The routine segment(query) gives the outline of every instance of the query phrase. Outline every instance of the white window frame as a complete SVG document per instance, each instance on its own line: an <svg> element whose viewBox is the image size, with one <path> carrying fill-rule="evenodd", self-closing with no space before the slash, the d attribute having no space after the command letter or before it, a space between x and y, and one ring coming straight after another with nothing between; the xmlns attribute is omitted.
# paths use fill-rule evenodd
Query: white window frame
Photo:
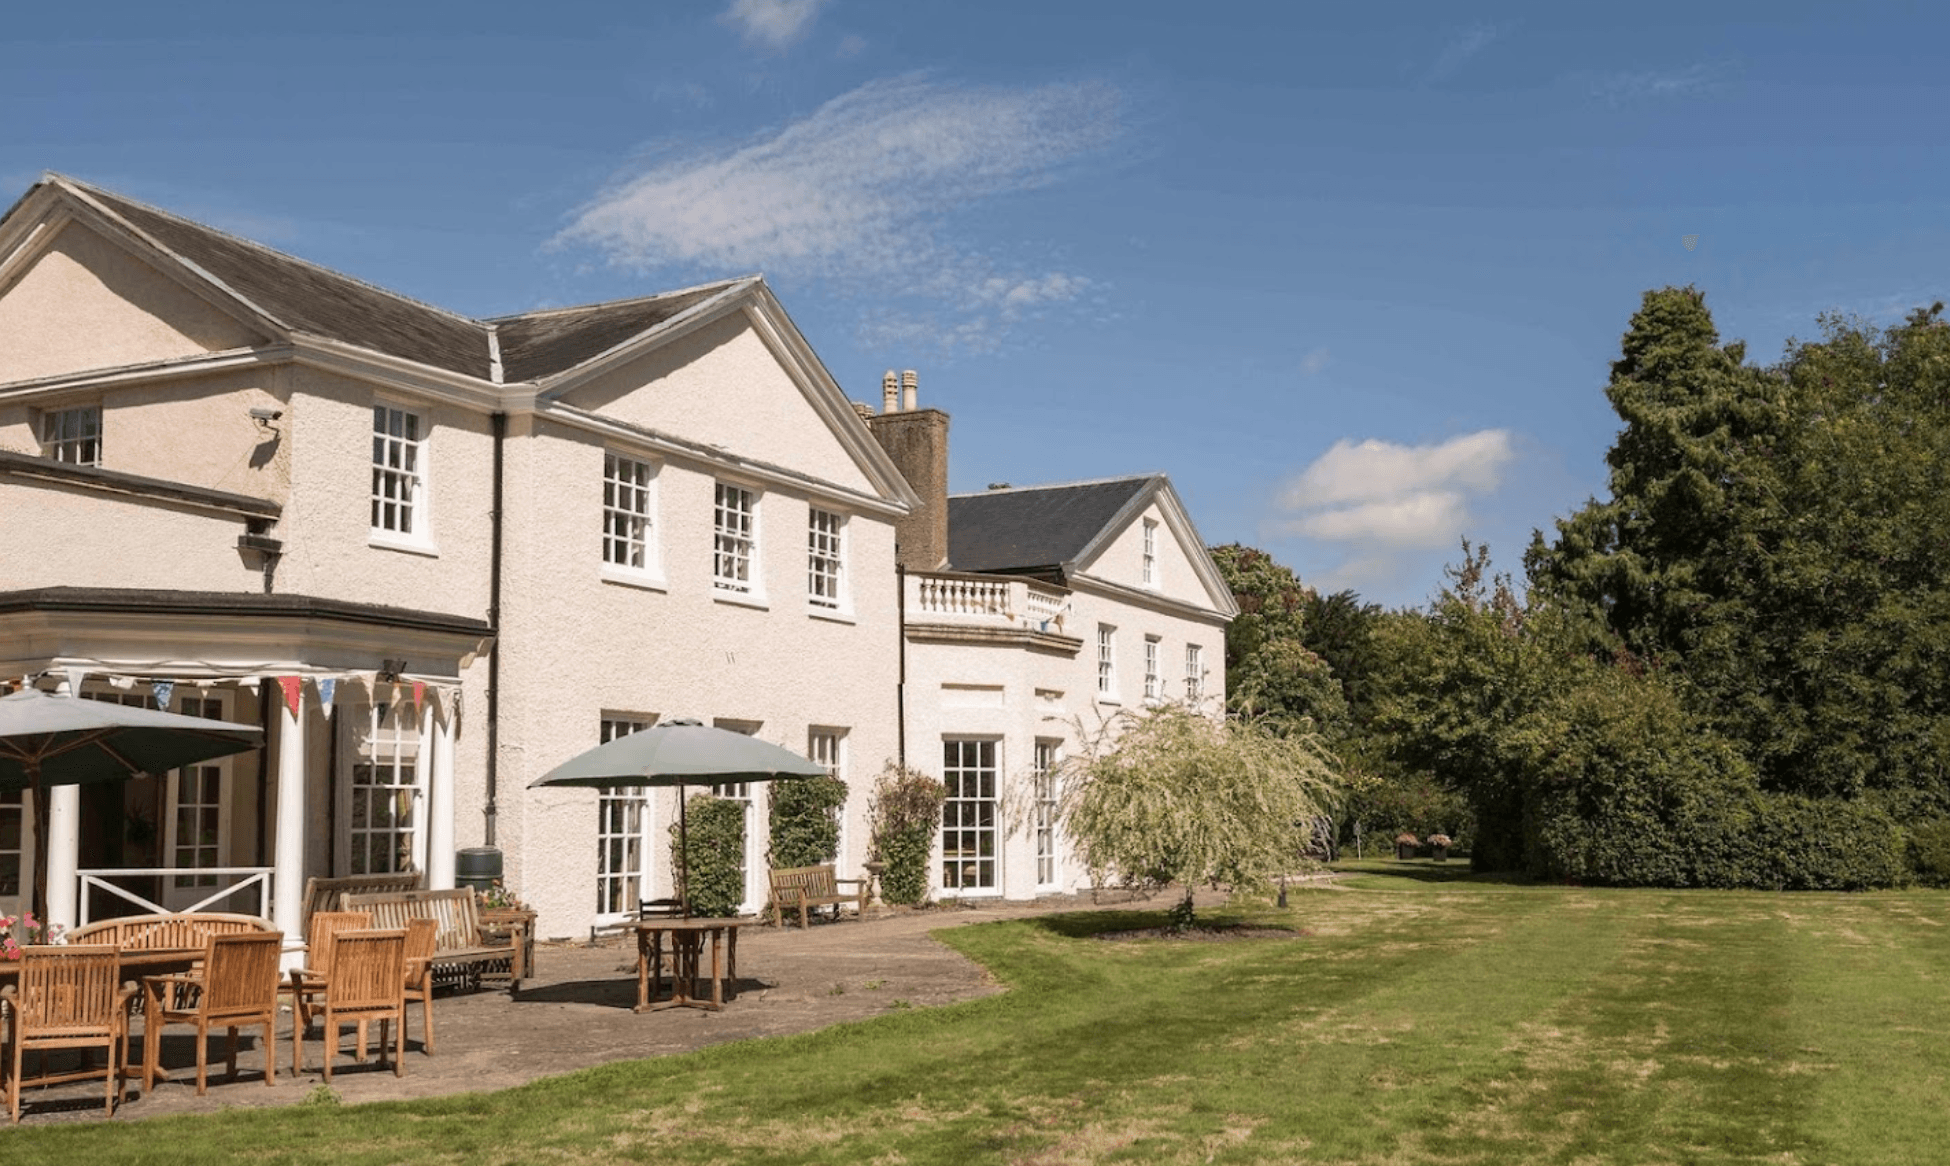
<svg viewBox="0 0 1950 1166"><path fill-rule="evenodd" d="M601 577L609 581L662 589L665 583L660 545L658 512L660 465L656 462L605 449L603 488L603 523Z"/></svg>
<svg viewBox="0 0 1950 1166"><path fill-rule="evenodd" d="M808 509L807 538L807 601L812 615L842 616L851 613L850 591L847 567L849 519L844 514L814 506Z"/></svg>
<svg viewBox="0 0 1950 1166"><path fill-rule="evenodd" d="M1058 864L1056 852L1056 826L1058 815L1058 798L1057 781L1061 758L1061 740L1039 738L1034 741L1034 751L1032 767L1033 831L1037 869L1036 882L1038 889L1055 889L1058 885Z"/></svg>
<svg viewBox="0 0 1950 1166"><path fill-rule="evenodd" d="M849 729L842 727L814 725L808 728L808 759L826 769L829 775L845 784L846 780L846 760ZM848 836L846 807L844 803L837 811L839 830L833 862L841 872L854 869L847 859L848 849Z"/></svg>
<svg viewBox="0 0 1950 1166"><path fill-rule="evenodd" d="M1157 534L1159 523L1151 519L1144 519L1142 525L1142 555L1141 578L1143 586L1154 589L1159 586L1157 556Z"/></svg>
<svg viewBox="0 0 1950 1166"><path fill-rule="evenodd" d="M1159 636L1147 635L1144 641L1144 673L1143 696L1148 701L1154 701L1162 698L1162 686L1160 674L1160 658L1161 640Z"/></svg>
<svg viewBox="0 0 1950 1166"><path fill-rule="evenodd" d="M598 795L595 921L600 925L636 918L642 901L652 899L652 868L653 810L648 787L632 786L602 789ZM654 726L656 717L604 712L599 723L599 744Z"/></svg>
<svg viewBox="0 0 1950 1166"><path fill-rule="evenodd" d="M1099 701L1118 704L1115 643L1116 626L1099 622L1097 626L1097 697Z"/></svg>
<svg viewBox="0 0 1950 1166"><path fill-rule="evenodd" d="M765 606L761 550L761 522L762 494L757 489L734 482L719 480L715 482L713 514L713 592L716 599L758 606ZM746 501L743 507L728 507L727 499L741 497ZM727 516L742 516L744 521L727 523Z"/></svg>
<svg viewBox="0 0 1950 1166"><path fill-rule="evenodd" d="M48 410L41 413L41 441L45 457L54 461L77 465L98 467L102 465L102 406L95 404Z"/></svg>
<svg viewBox="0 0 1950 1166"><path fill-rule="evenodd" d="M200 866L226 866L231 840L231 808L234 800L232 768L228 758L220 758L168 772L165 782L165 818L159 866L192 871ZM204 771L198 776L214 776L217 799L212 807L216 812L215 839L206 847L192 842L192 861L186 864L179 860L185 844L183 838L183 786L192 771ZM217 886L217 876L188 874L165 877L162 903L179 911L204 898ZM192 695L176 698L181 707L167 711L225 721L231 720L227 703L221 694L196 695L192 689ZM195 850L207 850L210 863L195 862Z"/></svg>
<svg viewBox="0 0 1950 1166"><path fill-rule="evenodd" d="M406 863L415 871L425 871L425 849L427 841L426 790L430 772L427 729L430 719L423 708L416 708L409 691L400 687L381 698L378 694L348 710L342 721L347 738L342 753L337 830L340 846L339 874L385 873L372 868L370 851L360 852L354 848L376 835L390 835L397 840L390 849L391 870L401 870ZM357 782L359 769L366 764L397 779L405 765L411 765L411 781ZM393 826L371 826L371 811L379 797L393 797ZM368 826L354 827L355 810L362 791L388 789L367 802ZM400 807L406 807L405 825L398 825Z"/></svg>
<svg viewBox="0 0 1950 1166"><path fill-rule="evenodd" d="M1002 741L994 736L944 735L942 779L948 790L942 812L940 875L943 893L966 897L1002 894L1002 873L999 782L1002 769ZM972 858L966 848L973 844Z"/></svg>
<svg viewBox="0 0 1950 1166"><path fill-rule="evenodd" d="M1185 655L1186 671L1185 681L1186 691L1186 700L1194 702L1204 698L1204 670L1201 644L1187 643Z"/></svg>
<svg viewBox="0 0 1950 1166"><path fill-rule="evenodd" d="M10 894L0 882L0 913L18 916L30 901L31 884L35 870L32 832L30 826L31 797L23 790L0 791L0 823L11 823L10 828L0 828L0 840L11 834L15 842L13 846L0 845L0 859L12 860L15 881Z"/></svg>
<svg viewBox="0 0 1950 1166"><path fill-rule="evenodd" d="M421 553L433 552L429 459L431 451L431 425L427 411L398 401L379 399L373 403L374 421L369 545ZM413 419L413 438L393 433L393 417ZM387 506L396 508L389 518Z"/></svg>

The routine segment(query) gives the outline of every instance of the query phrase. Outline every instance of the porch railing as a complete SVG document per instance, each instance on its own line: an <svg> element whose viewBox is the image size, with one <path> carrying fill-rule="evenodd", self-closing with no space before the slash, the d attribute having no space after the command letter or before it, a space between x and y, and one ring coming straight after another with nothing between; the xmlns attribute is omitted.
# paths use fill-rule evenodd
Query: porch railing
<svg viewBox="0 0 1950 1166"><path fill-rule="evenodd" d="M961 621L1062 632L1070 614L1069 590L1017 577L917 572L908 574L907 603L910 619Z"/></svg>
<svg viewBox="0 0 1950 1166"><path fill-rule="evenodd" d="M172 867L168 868L116 868L78 871L80 885L78 925L90 923L91 890L99 889L136 905L146 914L170 914L205 910L236 895L252 892L256 900L248 910L236 903L218 909L269 917L272 901L274 867ZM167 907L108 880L151 877L170 879L181 877L199 879L210 876L233 879L188 907Z"/></svg>

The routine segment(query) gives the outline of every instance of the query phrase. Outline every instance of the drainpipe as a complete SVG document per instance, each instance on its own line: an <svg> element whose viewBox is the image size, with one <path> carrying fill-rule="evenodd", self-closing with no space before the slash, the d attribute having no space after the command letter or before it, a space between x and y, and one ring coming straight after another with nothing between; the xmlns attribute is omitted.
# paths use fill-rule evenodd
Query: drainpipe
<svg viewBox="0 0 1950 1166"><path fill-rule="evenodd" d="M899 670L897 688L897 742L898 764L904 771L907 764L905 710L905 689L907 684L905 625L905 567L897 560L897 599L899 650Z"/></svg>
<svg viewBox="0 0 1950 1166"><path fill-rule="evenodd" d="M502 566L503 555L504 449L508 415L497 411L492 416L493 441L490 586L488 620L495 638L489 652L488 688L486 696L487 748L484 846L495 847L497 838L498 708L500 661Z"/></svg>

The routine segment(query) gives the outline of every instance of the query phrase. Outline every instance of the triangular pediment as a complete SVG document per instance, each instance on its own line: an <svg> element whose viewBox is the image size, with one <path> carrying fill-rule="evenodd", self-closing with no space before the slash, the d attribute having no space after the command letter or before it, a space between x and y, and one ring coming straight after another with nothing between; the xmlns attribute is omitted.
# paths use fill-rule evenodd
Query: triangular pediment
<svg viewBox="0 0 1950 1166"><path fill-rule="evenodd" d="M267 337L238 311L175 271L170 261L83 214L57 195L23 202L0 230L0 384L98 370L182 359L265 344Z"/></svg>
<svg viewBox="0 0 1950 1166"><path fill-rule="evenodd" d="M1104 527L1076 559L1070 577L1100 582L1124 591L1153 594L1164 601L1204 608L1228 618L1237 614L1237 605L1174 488L1163 474L1155 474Z"/></svg>
<svg viewBox="0 0 1950 1166"><path fill-rule="evenodd" d="M732 286L640 336L543 383L541 398L633 428L665 435L691 446L735 452L736 457L859 494L912 507L920 502L761 281L753 279Z"/></svg>

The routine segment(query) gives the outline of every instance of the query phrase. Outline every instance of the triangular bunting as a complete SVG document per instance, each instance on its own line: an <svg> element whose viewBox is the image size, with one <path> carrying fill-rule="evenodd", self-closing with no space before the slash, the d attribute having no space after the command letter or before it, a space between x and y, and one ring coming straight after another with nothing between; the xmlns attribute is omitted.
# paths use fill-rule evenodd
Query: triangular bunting
<svg viewBox="0 0 1950 1166"><path fill-rule="evenodd" d="M166 680L158 680L151 683L152 694L159 710L169 711L173 695L174 682Z"/></svg>
<svg viewBox="0 0 1950 1166"><path fill-rule="evenodd" d="M421 708L427 684L422 681L414 681L412 685L412 693L414 705L417 710Z"/></svg>
<svg viewBox="0 0 1950 1166"><path fill-rule="evenodd" d="M298 715L301 695L301 678L297 676L277 677L279 684L282 690L286 705L294 718Z"/></svg>
<svg viewBox="0 0 1950 1166"><path fill-rule="evenodd" d="M331 715L337 679L329 676L318 679L318 688L323 714L329 719Z"/></svg>

